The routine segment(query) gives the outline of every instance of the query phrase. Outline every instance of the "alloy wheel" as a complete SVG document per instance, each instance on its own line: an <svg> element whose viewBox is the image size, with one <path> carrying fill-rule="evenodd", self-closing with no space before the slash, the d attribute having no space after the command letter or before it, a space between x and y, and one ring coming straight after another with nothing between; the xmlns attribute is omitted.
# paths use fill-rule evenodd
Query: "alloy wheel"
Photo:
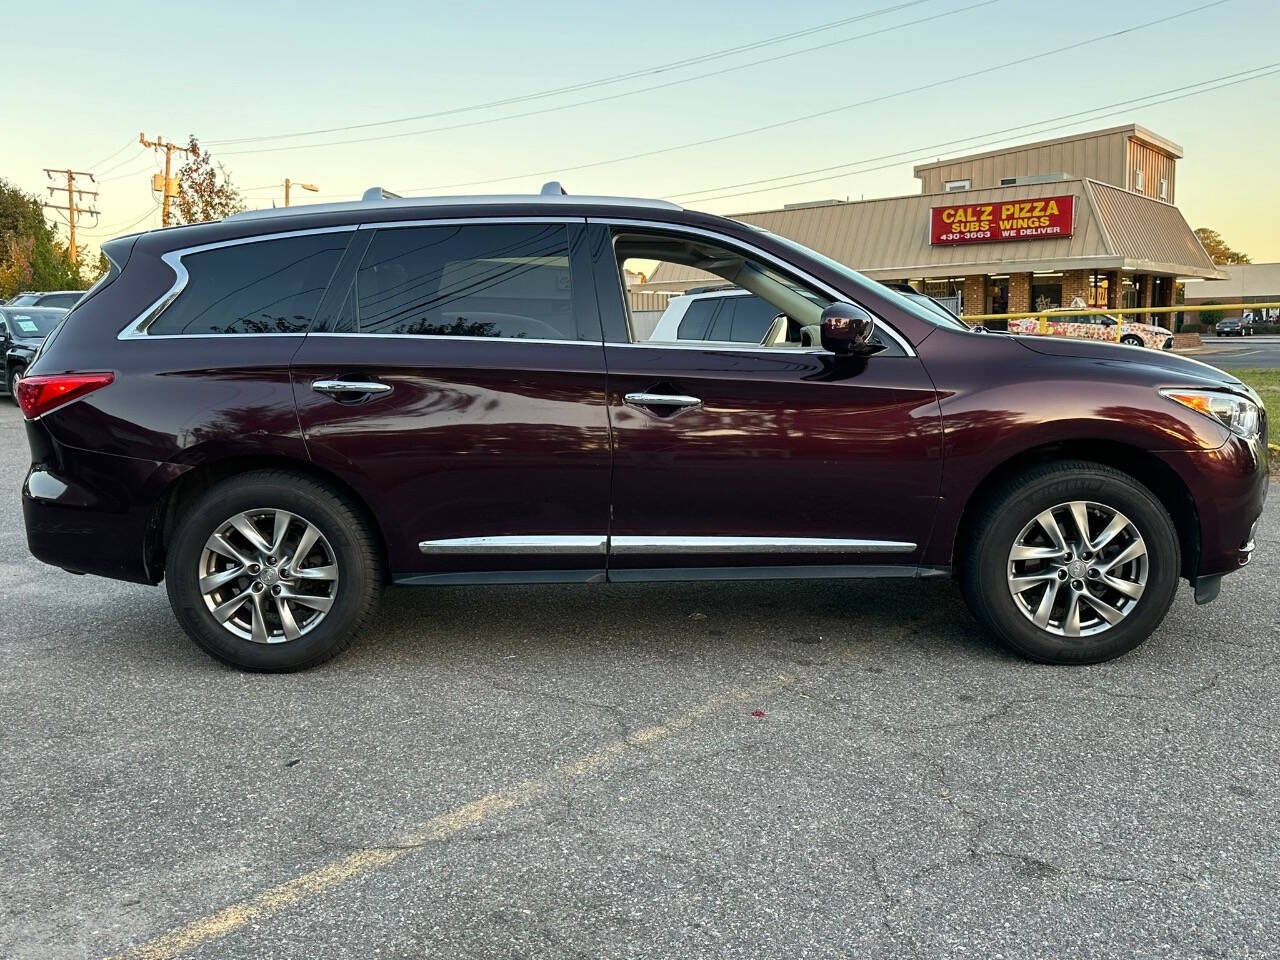
<svg viewBox="0 0 1280 960"><path fill-rule="evenodd" d="M275 644L299 639L322 622L334 603L339 582L339 569L335 552L319 528L298 515L283 510L264 508L241 512L221 524L207 540L199 558L199 588L208 610L222 627L238 637L258 643Z"/></svg>
<svg viewBox="0 0 1280 960"><path fill-rule="evenodd" d="M1065 502L1040 513L1023 528L1010 549L1007 567L1008 588L1019 611L1038 628L1059 636L1080 637L1102 633L1124 620L1134 610L1145 590L1148 573L1147 544L1135 525L1123 514L1108 505L1090 501Z"/></svg>

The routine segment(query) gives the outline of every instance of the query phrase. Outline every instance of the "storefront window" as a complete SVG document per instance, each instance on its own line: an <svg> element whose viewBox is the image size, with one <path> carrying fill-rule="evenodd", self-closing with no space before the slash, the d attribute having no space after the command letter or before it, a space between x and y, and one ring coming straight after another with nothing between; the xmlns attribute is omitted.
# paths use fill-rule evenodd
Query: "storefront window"
<svg viewBox="0 0 1280 960"><path fill-rule="evenodd" d="M1000 314L1009 312L1009 277L990 277L988 281L986 312L992 314Z"/></svg>
<svg viewBox="0 0 1280 960"><path fill-rule="evenodd" d="M1090 277L1088 296L1088 305L1095 308L1106 308L1110 306L1109 300L1110 292L1110 274L1103 272L1093 271Z"/></svg>
<svg viewBox="0 0 1280 960"><path fill-rule="evenodd" d="M1135 278L1128 277L1124 277L1121 282L1121 287L1120 308L1136 308L1141 306L1140 301L1140 292Z"/></svg>
<svg viewBox="0 0 1280 960"><path fill-rule="evenodd" d="M1033 279L1031 290L1031 300L1032 308L1037 311L1055 308L1062 306L1062 284L1060 279Z"/></svg>

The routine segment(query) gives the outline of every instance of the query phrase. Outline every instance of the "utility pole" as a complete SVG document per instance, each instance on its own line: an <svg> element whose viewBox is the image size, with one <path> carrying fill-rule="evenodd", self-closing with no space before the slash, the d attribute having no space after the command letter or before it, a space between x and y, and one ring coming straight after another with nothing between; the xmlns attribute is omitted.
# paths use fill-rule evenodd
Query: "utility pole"
<svg viewBox="0 0 1280 960"><path fill-rule="evenodd" d="M144 133L140 133L139 141L142 146L156 150L164 150L165 156L164 180L162 194L162 226L168 227L170 219L170 201L172 194L170 187L171 183L171 167L172 155L175 150L187 156L190 151L171 142L164 141L162 137L158 137L153 141L148 141Z"/></svg>
<svg viewBox="0 0 1280 960"><path fill-rule="evenodd" d="M302 183L294 184L289 178L285 178L284 183L284 206L289 208L290 204L291 187L295 185L311 192L316 192L319 188L313 183Z"/></svg>
<svg viewBox="0 0 1280 960"><path fill-rule="evenodd" d="M67 192L67 206L43 203L44 208L66 211L66 217L69 227L69 255L73 264L77 259L78 251L76 233L77 214L84 213L98 216L98 210L77 205L77 197L89 196L96 198L99 192L79 189L75 186L76 177L86 177L92 182L96 183L92 174L68 169L58 169L44 168L47 178L53 179L55 175L66 177L66 186L50 186L46 188L52 197L57 192Z"/></svg>

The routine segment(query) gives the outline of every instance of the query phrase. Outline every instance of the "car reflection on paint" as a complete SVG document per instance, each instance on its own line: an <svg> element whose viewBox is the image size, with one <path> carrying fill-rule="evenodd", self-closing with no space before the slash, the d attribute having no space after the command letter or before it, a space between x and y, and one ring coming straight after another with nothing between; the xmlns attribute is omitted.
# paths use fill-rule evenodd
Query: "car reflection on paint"
<svg viewBox="0 0 1280 960"><path fill-rule="evenodd" d="M1127 320L1104 314L1082 315L1074 311L1091 309L1078 300L1069 307L1050 310L1042 331L1040 317L1034 317L1011 320L1008 325L1009 333L1059 336L1113 342L1159 350L1172 349L1173 339L1170 331L1157 325Z"/></svg>

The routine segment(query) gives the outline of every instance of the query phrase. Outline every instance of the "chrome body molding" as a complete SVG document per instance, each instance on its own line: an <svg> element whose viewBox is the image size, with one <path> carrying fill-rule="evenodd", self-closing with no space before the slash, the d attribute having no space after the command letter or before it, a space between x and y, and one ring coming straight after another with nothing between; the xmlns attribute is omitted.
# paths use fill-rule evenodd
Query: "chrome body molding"
<svg viewBox="0 0 1280 960"><path fill-rule="evenodd" d="M521 536L493 536L428 540L419 543L419 549L423 554L476 555L564 555L601 554L606 552L608 538L604 535L597 536L563 535L525 535Z"/></svg>
<svg viewBox="0 0 1280 960"><path fill-rule="evenodd" d="M702 536L610 536L609 541L609 553L616 555L644 555L661 554L684 555L782 554L903 554L916 551L916 543L858 539L780 537Z"/></svg>
<svg viewBox="0 0 1280 960"><path fill-rule="evenodd" d="M918 545L909 542L854 539L777 537L687 536L517 535L441 539L421 541L418 548L425 554L472 555L577 555L589 554L642 555L825 554L907 554L915 551Z"/></svg>

